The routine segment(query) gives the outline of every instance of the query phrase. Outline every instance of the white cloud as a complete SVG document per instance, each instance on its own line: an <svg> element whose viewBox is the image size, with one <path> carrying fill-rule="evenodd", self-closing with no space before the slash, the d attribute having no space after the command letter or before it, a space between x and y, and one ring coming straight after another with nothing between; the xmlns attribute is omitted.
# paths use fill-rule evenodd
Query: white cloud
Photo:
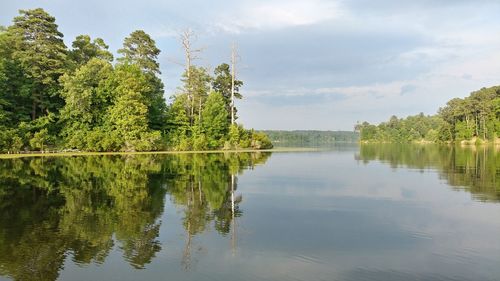
<svg viewBox="0 0 500 281"><path fill-rule="evenodd" d="M314 0L307 1L291 0L285 1L281 0L272 2L268 1L258 3L252 2L241 5L230 11L226 10L224 14L217 17L215 21L215 27L227 32L234 33L239 33L245 30L249 30L256 29L260 30L285 28L285 27L305 25L313 24L336 18L341 14L339 7L334 1Z"/></svg>

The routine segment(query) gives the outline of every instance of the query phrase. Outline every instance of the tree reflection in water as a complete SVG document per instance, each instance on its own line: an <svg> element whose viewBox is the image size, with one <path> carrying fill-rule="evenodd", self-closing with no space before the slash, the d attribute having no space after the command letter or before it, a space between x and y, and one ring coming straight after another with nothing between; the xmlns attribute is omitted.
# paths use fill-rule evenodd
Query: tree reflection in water
<svg viewBox="0 0 500 281"><path fill-rule="evenodd" d="M471 193L474 199L482 201L500 202L500 146L469 146L465 147L441 145L423 145L368 144L360 146L360 151L356 158L366 163L370 161L377 160L387 163L394 168L403 166L415 169L425 170L430 168L435 169L440 173L440 177L448 182L449 185L458 190L465 190Z"/></svg>
<svg viewBox="0 0 500 281"><path fill-rule="evenodd" d="M232 230L231 225L242 213L239 207L241 196L235 196L234 192L237 188L237 176L255 165L265 163L270 153L229 153L225 154L191 154L65 157L30 158L0 160L0 275L7 276L15 280L57 280L66 258L70 257L78 265L105 263L106 258L115 247L121 251L124 259L134 268L141 269L151 262L162 248L158 239L166 194L177 205L183 209L183 224L186 234L186 243L182 261L185 268L190 269L193 237L204 231L212 221L219 234L226 235Z"/></svg>

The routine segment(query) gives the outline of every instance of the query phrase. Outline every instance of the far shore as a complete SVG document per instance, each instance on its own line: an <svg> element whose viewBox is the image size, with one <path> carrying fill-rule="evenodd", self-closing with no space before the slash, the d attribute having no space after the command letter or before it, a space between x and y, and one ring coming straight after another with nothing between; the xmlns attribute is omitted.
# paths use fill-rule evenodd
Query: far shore
<svg viewBox="0 0 500 281"><path fill-rule="evenodd" d="M159 151L137 152L48 152L50 151L42 152L16 153L6 154L0 154L0 159L24 158L25 157L57 157L80 156L89 156L112 155L127 155L162 154L197 154L220 153L246 153L269 152L308 152L317 151L321 150L317 148L291 147L279 147L281 148L265 149L251 149L229 150L217 150L195 151Z"/></svg>

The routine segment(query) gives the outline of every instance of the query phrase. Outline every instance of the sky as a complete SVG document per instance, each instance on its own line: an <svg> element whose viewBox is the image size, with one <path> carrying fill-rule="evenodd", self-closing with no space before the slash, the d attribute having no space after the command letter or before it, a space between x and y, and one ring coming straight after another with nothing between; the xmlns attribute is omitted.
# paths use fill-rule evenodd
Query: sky
<svg viewBox="0 0 500 281"><path fill-rule="evenodd" d="M97 0L0 0L0 25L8 26L19 9L42 8L54 16L68 47L77 35L84 34L103 38L113 52L120 48L125 37L135 30L142 29L153 37L162 53L159 58L167 101L176 91L183 68L173 61L182 61L183 57L179 36L180 31L190 28L197 34L194 44L204 50L195 64L213 69L220 63L229 62L231 43L235 42L239 55L237 78L244 82L241 92L245 98L237 102L240 124L257 129L281 129L352 130L357 121L376 123L386 120L392 115L402 117L419 113L434 114L452 98L468 96L474 90L500 84L500 1L496 0L296 0L240 0L236 1L176 0L109 1Z"/></svg>

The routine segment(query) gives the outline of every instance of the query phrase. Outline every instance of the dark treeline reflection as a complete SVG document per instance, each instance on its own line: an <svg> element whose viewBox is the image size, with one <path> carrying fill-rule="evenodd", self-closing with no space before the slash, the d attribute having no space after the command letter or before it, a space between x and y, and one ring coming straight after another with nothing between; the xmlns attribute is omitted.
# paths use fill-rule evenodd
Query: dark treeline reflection
<svg viewBox="0 0 500 281"><path fill-rule="evenodd" d="M441 178L446 180L449 185L458 190L466 190L472 193L474 199L482 201L500 202L500 147L496 146L477 146L463 147L431 145L407 145L385 144L368 144L360 146L360 151L356 158L367 163L373 160L378 160L389 164L394 168L404 166L415 169L436 169L439 173Z"/></svg>
<svg viewBox="0 0 500 281"><path fill-rule="evenodd" d="M241 213L238 207L241 197L235 198L237 175L257 164L264 163L270 154L262 153L240 154L197 154L59 157L0 160L0 275L7 276L15 280L56 280L68 256L79 265L103 263L113 249L118 249L123 253L123 257L132 267L140 269L151 262L162 247L158 238L166 194L184 210L183 223L187 236L184 262L189 263L191 238L205 229L209 223L214 223L216 230L225 235L231 231L231 224Z"/></svg>

